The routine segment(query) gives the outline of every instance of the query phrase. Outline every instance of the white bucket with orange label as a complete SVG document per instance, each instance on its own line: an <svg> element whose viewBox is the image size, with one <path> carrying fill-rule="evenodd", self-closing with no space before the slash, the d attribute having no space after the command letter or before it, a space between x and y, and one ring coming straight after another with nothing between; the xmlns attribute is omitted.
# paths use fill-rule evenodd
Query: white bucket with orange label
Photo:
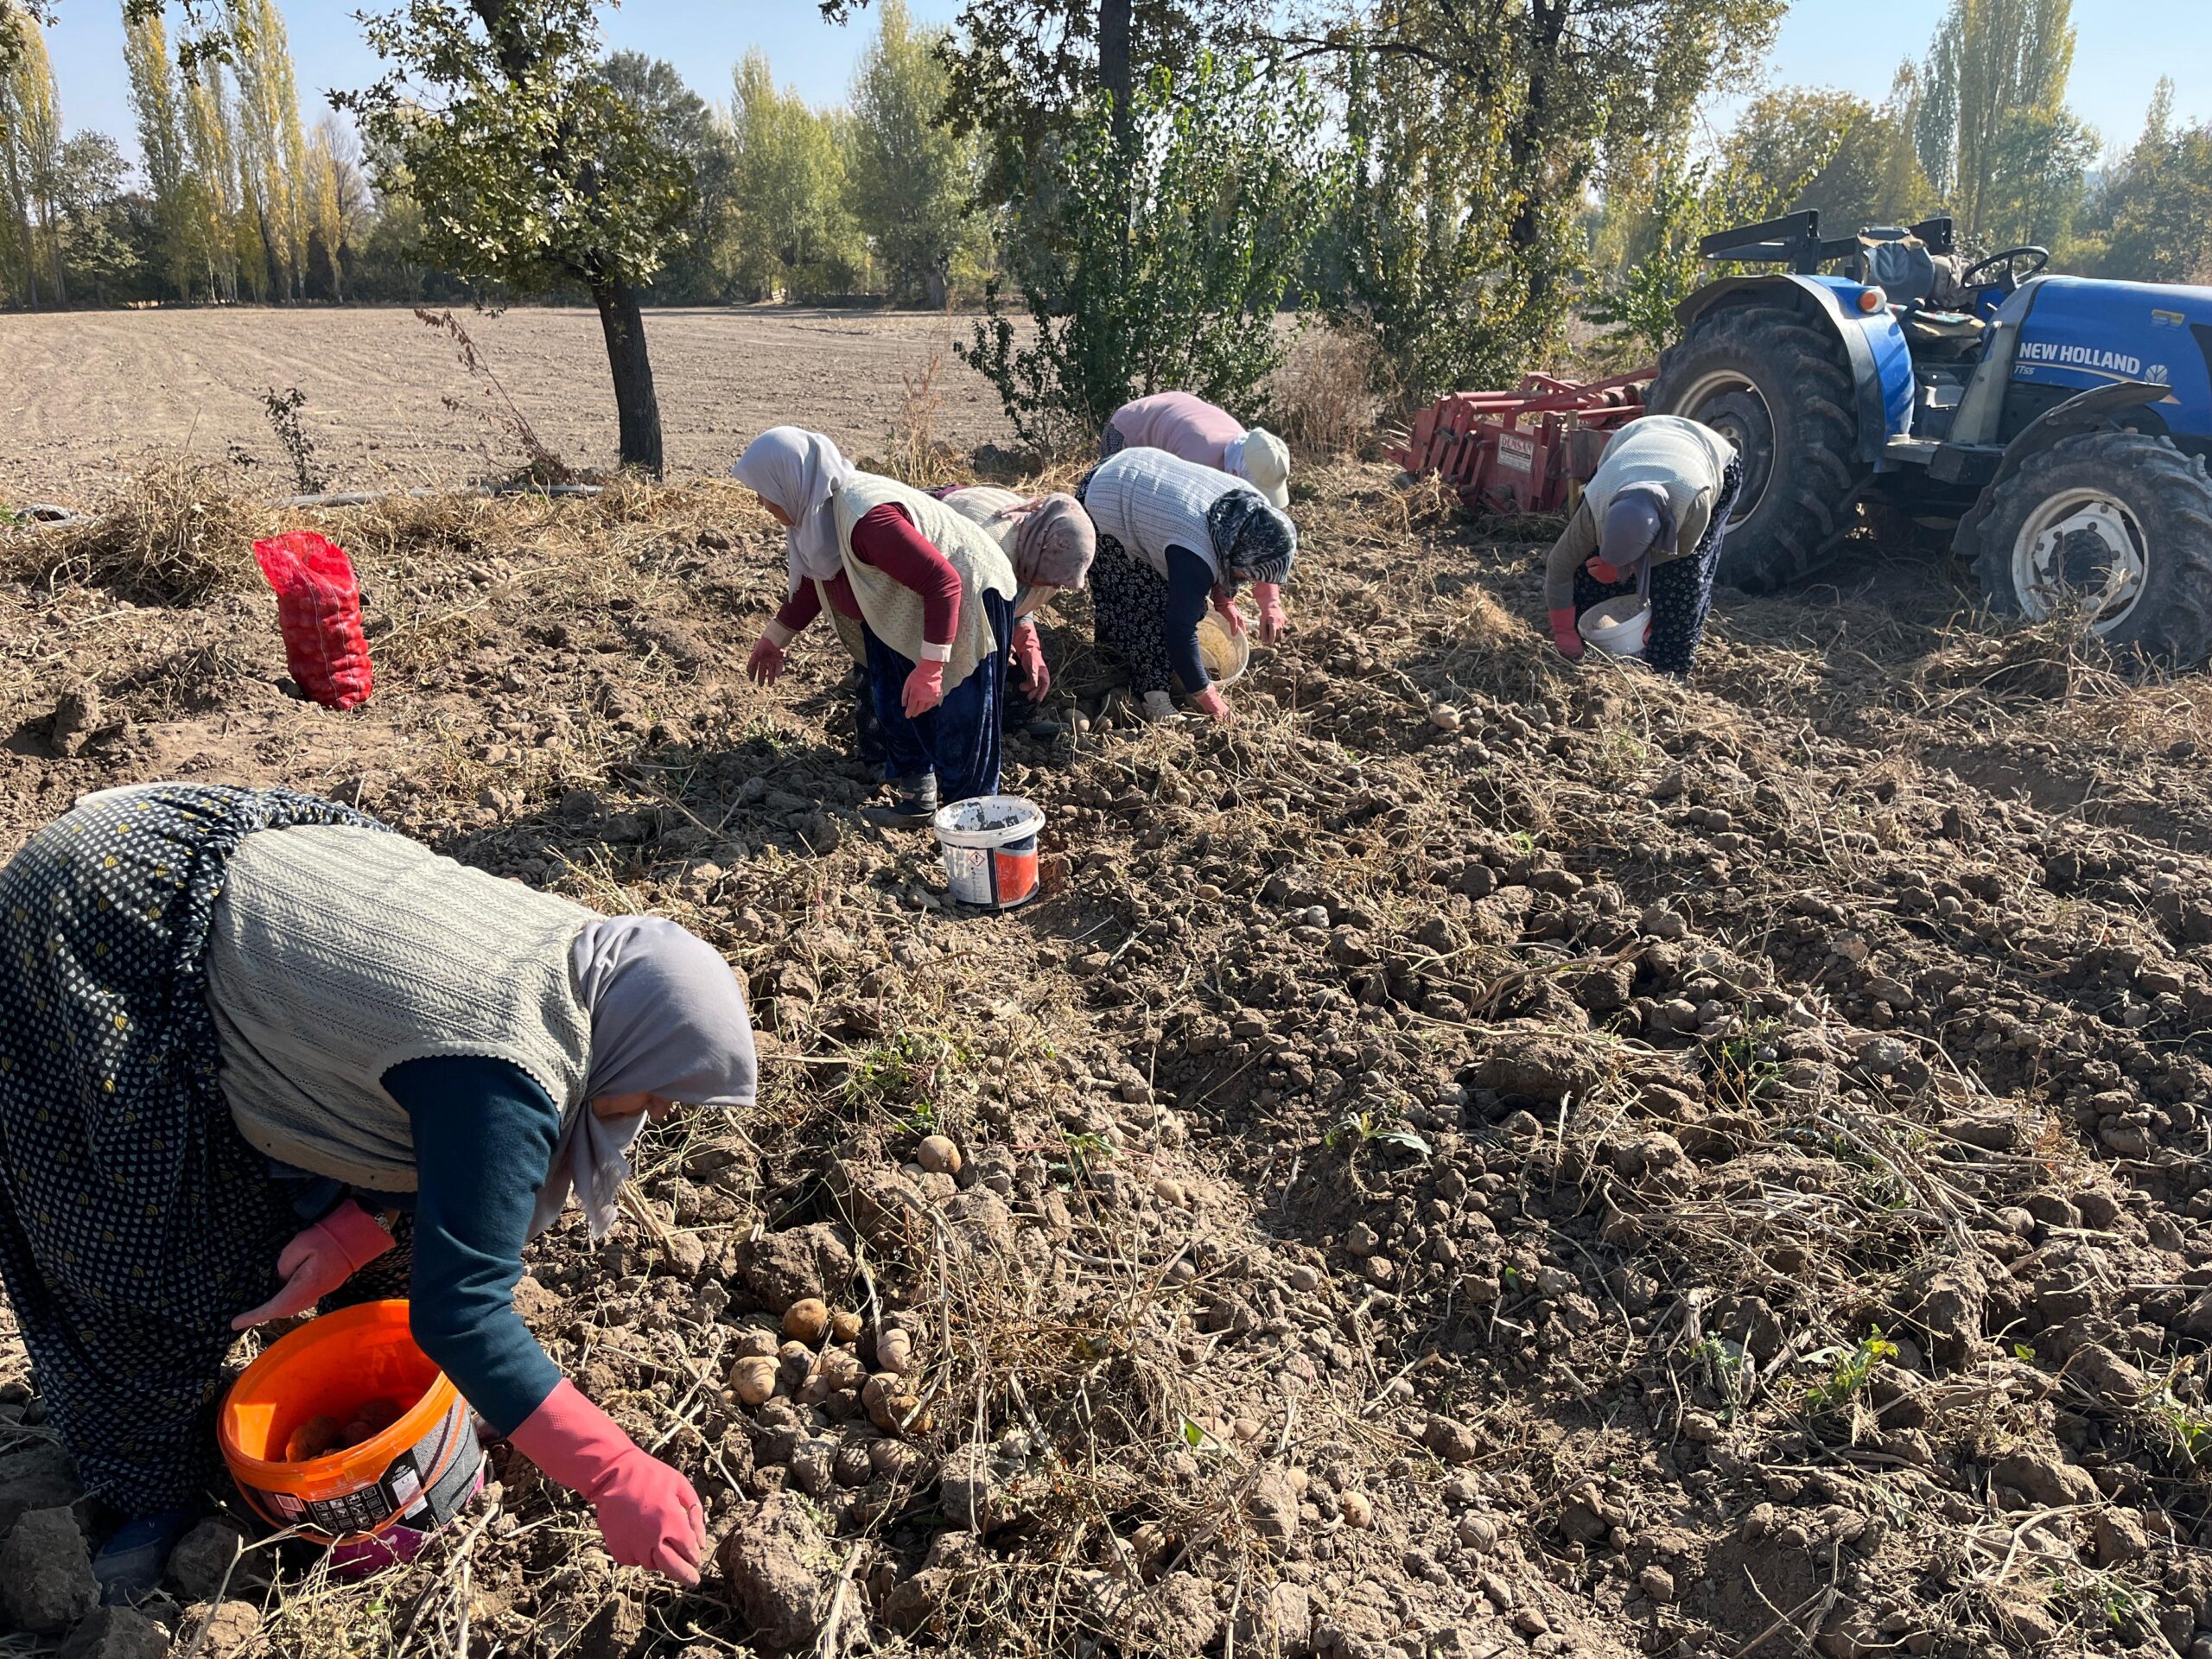
<svg viewBox="0 0 2212 1659"><path fill-rule="evenodd" d="M1039 891L1038 836L1045 819L1041 810L1025 798L994 795L957 802L938 810L934 824L948 873L950 897L958 903L989 909L1007 909L1028 901Z"/></svg>

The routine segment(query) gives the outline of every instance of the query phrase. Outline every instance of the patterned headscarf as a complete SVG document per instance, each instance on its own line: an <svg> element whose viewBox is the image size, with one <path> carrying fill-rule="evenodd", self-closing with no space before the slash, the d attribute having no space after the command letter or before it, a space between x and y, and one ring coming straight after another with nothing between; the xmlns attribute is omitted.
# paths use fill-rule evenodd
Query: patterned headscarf
<svg viewBox="0 0 2212 1659"><path fill-rule="evenodd" d="M737 480L779 508L791 522L786 531L789 592L795 594L804 580L829 581L841 573L842 554L830 499L855 472L827 435L782 425L763 432L751 442L731 470Z"/></svg>
<svg viewBox="0 0 2212 1659"><path fill-rule="evenodd" d="M1020 520L1011 558L1018 580L1025 586L1048 584L1058 588L1081 588L1096 553L1096 529L1077 499L1063 493L1043 496Z"/></svg>
<svg viewBox="0 0 2212 1659"><path fill-rule="evenodd" d="M1241 487L1224 493L1207 512L1207 526L1225 588L1232 591L1245 582L1280 584L1286 580L1297 557L1297 531L1293 521L1250 487Z"/></svg>

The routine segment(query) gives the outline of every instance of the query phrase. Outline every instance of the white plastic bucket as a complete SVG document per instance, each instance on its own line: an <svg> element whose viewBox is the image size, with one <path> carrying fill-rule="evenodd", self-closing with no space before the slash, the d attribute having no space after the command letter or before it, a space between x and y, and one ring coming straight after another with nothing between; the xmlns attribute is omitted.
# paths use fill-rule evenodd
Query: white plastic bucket
<svg viewBox="0 0 2212 1659"><path fill-rule="evenodd" d="M948 874L950 897L957 902L988 909L1007 909L1028 901L1038 891L1038 835L1045 820L1041 810L1025 798L995 795L957 802L938 810L935 827Z"/></svg>
<svg viewBox="0 0 2212 1659"><path fill-rule="evenodd" d="M1202 660L1217 687L1225 687L1236 682L1249 668L1251 653L1249 633L1234 633L1211 610L1201 621L1198 637Z"/></svg>
<svg viewBox="0 0 2212 1659"><path fill-rule="evenodd" d="M1582 613L1577 622L1578 632L1588 645L1615 657L1640 658L1644 655L1652 617L1649 601L1631 593L1608 599Z"/></svg>

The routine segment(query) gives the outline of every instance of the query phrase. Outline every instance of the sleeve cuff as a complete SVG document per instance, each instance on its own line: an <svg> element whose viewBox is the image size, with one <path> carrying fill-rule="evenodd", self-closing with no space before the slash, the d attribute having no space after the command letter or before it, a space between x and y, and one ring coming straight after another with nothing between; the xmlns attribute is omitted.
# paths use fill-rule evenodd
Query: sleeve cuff
<svg viewBox="0 0 2212 1659"><path fill-rule="evenodd" d="M952 651L952 645L949 642L942 644L925 641L919 648L917 661L949 662Z"/></svg>
<svg viewBox="0 0 2212 1659"><path fill-rule="evenodd" d="M787 648L796 637L796 631L777 620L771 619L763 629L764 636L779 649Z"/></svg>

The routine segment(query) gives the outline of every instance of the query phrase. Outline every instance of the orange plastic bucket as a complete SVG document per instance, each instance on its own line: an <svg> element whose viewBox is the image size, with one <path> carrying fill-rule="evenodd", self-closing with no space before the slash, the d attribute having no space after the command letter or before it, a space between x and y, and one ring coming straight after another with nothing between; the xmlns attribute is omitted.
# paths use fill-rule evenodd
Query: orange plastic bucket
<svg viewBox="0 0 2212 1659"><path fill-rule="evenodd" d="M404 1300L358 1305L315 1319L276 1341L239 1376L223 1403L218 1440L232 1477L248 1503L267 1521L327 1545L400 1528L423 1534L441 1526L462 1507L480 1483L481 1453L466 1401L411 1338ZM315 1416L346 1421L366 1403L380 1400L411 1402L392 1426L357 1445L300 1463L284 1460L283 1451L293 1431Z"/></svg>

